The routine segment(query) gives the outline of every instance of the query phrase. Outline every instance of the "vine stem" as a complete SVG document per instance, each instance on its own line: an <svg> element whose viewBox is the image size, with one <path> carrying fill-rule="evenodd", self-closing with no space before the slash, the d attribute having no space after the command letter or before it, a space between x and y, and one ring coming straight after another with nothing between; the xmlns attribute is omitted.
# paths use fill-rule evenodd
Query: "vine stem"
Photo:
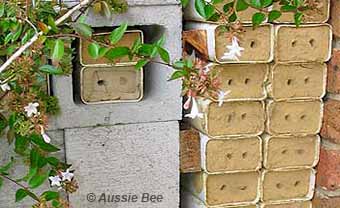
<svg viewBox="0 0 340 208"><path fill-rule="evenodd" d="M40 36L44 34L43 33L41 30L40 32L35 34L29 41L22 46L8 59L6 61L0 68L0 73L1 73L14 61L26 50L36 41L37 41ZM57 20L55 22L56 25L58 25L65 21L68 18L75 12L91 3L91 0L84 0L82 1L71 9L61 17Z"/></svg>
<svg viewBox="0 0 340 208"><path fill-rule="evenodd" d="M30 195L35 201L40 202L39 197L37 196L29 190L29 188L25 186L20 183L19 183L13 179L1 173L0 172L0 176L9 181L13 183L22 188L30 193Z"/></svg>

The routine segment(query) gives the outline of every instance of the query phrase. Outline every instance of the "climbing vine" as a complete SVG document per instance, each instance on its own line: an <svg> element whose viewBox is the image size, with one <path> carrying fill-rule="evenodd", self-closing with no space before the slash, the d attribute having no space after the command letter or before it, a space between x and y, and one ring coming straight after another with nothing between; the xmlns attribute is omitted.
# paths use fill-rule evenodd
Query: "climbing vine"
<svg viewBox="0 0 340 208"><path fill-rule="evenodd" d="M72 74L75 51L72 46L75 39L82 39L90 42L88 49L91 58L96 59L104 57L110 60L114 63L127 56L131 61L137 59L136 70L140 70L149 63L161 64L173 69L170 80L182 79L183 83L183 94L189 98L184 105L185 110L192 107L191 113L185 116L193 118L200 115L197 109L195 97L203 97L216 100L222 105L224 98L228 93L220 90L220 81L217 75L210 71L211 64L196 58L194 54L172 62L169 52L164 48L165 36L152 43L143 43L141 39L136 39L131 47L123 47L117 45L128 28L128 23L123 23L111 32L108 40L100 40L93 38L94 29L86 23L86 12L91 8L98 15L102 15L109 19L114 14L124 13L129 9L126 0L84 0L71 7L55 1L29 0L0 0L0 133L3 138L7 138L8 149L13 149L13 153L9 160L5 161L5 153L1 153L1 161L6 163L0 166L0 190L5 180L18 185L14 201L19 202L28 197L34 200L32 207L39 208L52 207L56 208L69 206L68 202L61 195L61 191L69 194L77 191L78 186L72 165L65 163L52 153L60 151L48 134L48 119L52 116L58 116L60 109L57 98L50 94L48 87L49 76L68 76ZM235 0L224 4L222 0L195 0L195 8L202 17L210 21L220 21L231 35L232 45L226 47L229 51L225 54L228 59L237 59L241 54L243 49L238 44L237 34L242 33L242 25L238 16L238 12L254 7L257 11L252 17L253 26L257 26L266 21L272 22L281 16L281 12L293 12L295 24L300 25L305 10L318 8L312 0L305 1L301 0ZM29 169L23 178L14 178L11 173L17 162L22 160ZM41 194L36 194L36 189L42 186L46 181L50 181L50 188ZM271 6L277 2L281 6L281 10L271 10ZM188 4L190 0L182 0L183 7Z"/></svg>

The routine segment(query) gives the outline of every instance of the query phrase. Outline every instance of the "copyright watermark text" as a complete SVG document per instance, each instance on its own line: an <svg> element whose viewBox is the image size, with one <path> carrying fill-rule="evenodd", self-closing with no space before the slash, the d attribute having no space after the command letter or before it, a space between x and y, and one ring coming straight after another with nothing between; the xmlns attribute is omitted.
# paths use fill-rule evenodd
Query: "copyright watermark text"
<svg viewBox="0 0 340 208"><path fill-rule="evenodd" d="M164 199L163 195L159 194L151 193L131 194L132 193L124 194L115 194L101 193L97 194L93 193L89 193L86 197L87 201L93 203L141 203L139 202L146 203L162 203Z"/></svg>

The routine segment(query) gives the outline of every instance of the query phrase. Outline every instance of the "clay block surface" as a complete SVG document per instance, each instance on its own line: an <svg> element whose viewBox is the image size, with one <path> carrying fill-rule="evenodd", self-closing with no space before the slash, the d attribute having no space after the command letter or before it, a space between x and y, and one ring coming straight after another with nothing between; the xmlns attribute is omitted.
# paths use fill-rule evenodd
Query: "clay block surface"
<svg viewBox="0 0 340 208"><path fill-rule="evenodd" d="M311 201L306 201L302 202L296 202L290 203L274 204L268 205L264 205L260 208L312 208L312 204Z"/></svg>
<svg viewBox="0 0 340 208"><path fill-rule="evenodd" d="M326 64L313 64L307 63L309 64L281 64L275 65L272 69L271 75L272 83L272 97L275 99L305 98L321 98L325 94L326 76Z"/></svg>
<svg viewBox="0 0 340 208"><path fill-rule="evenodd" d="M314 182L315 178L312 169L303 169L301 170L279 171L265 171L263 174L263 186L262 201L279 201L295 199L311 199L313 194Z"/></svg>
<svg viewBox="0 0 340 208"><path fill-rule="evenodd" d="M256 172L251 172L247 173L238 173L228 174L208 175L206 184L207 196L207 204L212 205L228 204L233 203L247 202L251 202L256 200L258 196L259 174Z"/></svg>
<svg viewBox="0 0 340 208"><path fill-rule="evenodd" d="M318 160L320 142L320 138L317 136L309 136L305 137L272 137L265 140L264 150L265 154L265 159L264 166L268 169L282 168L299 167L310 167L315 166Z"/></svg>
<svg viewBox="0 0 340 208"><path fill-rule="evenodd" d="M198 131L194 130L184 130L180 132L180 169L182 173L192 172L196 172L201 170L201 162L200 143L200 139Z"/></svg>
<svg viewBox="0 0 340 208"><path fill-rule="evenodd" d="M333 49L333 52L331 60L328 64L327 83L327 91L333 93L340 94L340 49Z"/></svg>
<svg viewBox="0 0 340 208"><path fill-rule="evenodd" d="M340 15L339 17L340 9L340 2L337 0L331 0L331 16L330 23L333 27L333 31L336 36L339 37L340 37Z"/></svg>
<svg viewBox="0 0 340 208"><path fill-rule="evenodd" d="M213 70L217 72L222 82L221 87L222 91L230 91L226 99L236 100L241 99L254 99L260 100L266 98L266 93L264 87L264 83L267 76L269 65L263 64L238 64L236 65L226 64L224 65L218 65L214 66Z"/></svg>
<svg viewBox="0 0 340 208"><path fill-rule="evenodd" d="M209 135L214 136L232 135L259 134L263 133L264 127L264 122L265 120L263 102L252 102L249 101L245 102L225 102L220 108L217 103L211 103L209 106L207 118L208 128Z"/></svg>
<svg viewBox="0 0 340 208"><path fill-rule="evenodd" d="M134 66L121 66L117 67L87 67L83 68L82 72L81 81L82 90L81 94L83 102L91 104L92 103L104 102L131 101L137 101L141 99L143 95L142 70L136 70Z"/></svg>
<svg viewBox="0 0 340 208"><path fill-rule="evenodd" d="M335 197L323 198L315 197L313 200L313 208L338 208L340 203L340 197L336 196Z"/></svg>
<svg viewBox="0 0 340 208"><path fill-rule="evenodd" d="M307 62L311 61L322 62L326 61L330 58L331 36L331 31L329 25L324 24L324 25L303 26L298 28L294 26L279 26L275 29L277 34L276 36L275 57L278 62Z"/></svg>
<svg viewBox="0 0 340 208"><path fill-rule="evenodd" d="M319 132L321 125L322 109L322 105L320 101L293 101L285 102L279 101L281 102L272 102L268 104L268 121L267 121L269 133L274 135L279 134L315 134Z"/></svg>
<svg viewBox="0 0 340 208"><path fill-rule="evenodd" d="M82 41L80 45L80 53L81 55L80 60L81 64L85 66L90 65L109 65L114 63L108 59L104 58L92 59L88 52L88 46L89 46L91 42L89 41ZM143 36L142 31L127 31L122 38L116 45L116 46L121 47L131 47L136 39L140 38L139 39L143 42ZM94 34L94 38L100 40L107 42L109 42L109 39L110 33L101 33L97 34ZM131 61L127 58L129 57L124 57L118 60L117 60L116 64L123 63L131 63ZM132 60L132 62L138 60L134 59L136 60Z"/></svg>
<svg viewBox="0 0 340 208"><path fill-rule="evenodd" d="M209 140L206 146L206 154L201 156L205 157L207 170L211 172L233 171L256 170L261 167L262 155L261 140L258 136L253 138L229 139L221 139Z"/></svg>
<svg viewBox="0 0 340 208"><path fill-rule="evenodd" d="M254 205L236 206L223 205L217 206L211 206L207 205L202 201L193 195L189 192L185 191L182 191L181 194L181 208L258 208L258 206Z"/></svg>
<svg viewBox="0 0 340 208"><path fill-rule="evenodd" d="M241 54L241 57L239 57L239 61L244 62L270 62L272 58L272 30L270 26L261 26L255 30L251 27L244 27L245 31L239 39L240 47L243 47L244 49ZM222 57L225 53L229 51L226 47L227 45L231 45L231 40L230 42L227 36L229 34L224 31L221 25L215 29L215 49L216 57L217 61L222 62L229 61L231 60L223 60Z"/></svg>
<svg viewBox="0 0 340 208"><path fill-rule="evenodd" d="M322 0L318 1L315 1L317 5L317 9L313 10L308 10L304 11L304 16L302 22L305 23L322 23L326 22L329 18L329 10L330 4L329 0ZM276 20L278 22L283 23L294 23L294 13L292 12L283 12L280 18ZM273 9L280 10L281 6L283 6L278 3L275 3Z"/></svg>
<svg viewBox="0 0 340 208"><path fill-rule="evenodd" d="M330 147L326 146L326 142L322 145L320 153L320 160L319 164L317 168L318 173L317 176L317 186L328 191L335 191L340 189L340 173L339 169L340 159L340 149L339 145L331 145Z"/></svg>
<svg viewBox="0 0 340 208"><path fill-rule="evenodd" d="M179 204L179 128L177 120L172 122L160 122L140 124L119 125L107 127L100 127L69 129L65 130L65 141L67 162L72 163L76 171L76 177L81 187L75 194L70 195L70 202L77 207L86 208L133 208L140 207L157 208L161 207L174 208L178 208ZM98 201L103 192L109 195L126 194L137 194L139 199L137 203L99 203ZM163 200L159 203L141 202L141 196L144 192L163 196ZM94 193L98 199L94 202L88 202L86 198L88 193Z"/></svg>
<svg viewBox="0 0 340 208"><path fill-rule="evenodd" d="M340 116L339 118L340 110L340 101L330 99L325 102L324 112L323 123L321 131L321 135L326 139L335 143L340 144Z"/></svg>

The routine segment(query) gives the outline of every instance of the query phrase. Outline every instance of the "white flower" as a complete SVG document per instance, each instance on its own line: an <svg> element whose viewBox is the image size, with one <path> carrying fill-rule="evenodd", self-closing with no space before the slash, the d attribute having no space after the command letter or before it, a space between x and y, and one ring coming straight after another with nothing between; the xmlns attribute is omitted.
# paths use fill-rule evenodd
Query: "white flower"
<svg viewBox="0 0 340 208"><path fill-rule="evenodd" d="M234 36L232 39L232 45L228 45L227 48L230 51L225 53L224 54L221 59L234 60L240 60L237 58L241 56L241 51L245 50L243 49L245 48L240 47L238 43L238 39Z"/></svg>
<svg viewBox="0 0 340 208"><path fill-rule="evenodd" d="M0 86L3 92L4 91L5 92L11 90L10 86L6 83L2 84Z"/></svg>
<svg viewBox="0 0 340 208"><path fill-rule="evenodd" d="M203 69L203 72L206 74L208 74L210 70L210 66L211 67L215 65L212 63L207 64Z"/></svg>
<svg viewBox="0 0 340 208"><path fill-rule="evenodd" d="M69 172L69 169L67 169L66 172L63 172L61 173L62 177L62 181L67 181L65 180L71 181L74 176L74 174Z"/></svg>
<svg viewBox="0 0 340 208"><path fill-rule="evenodd" d="M49 179L51 182L51 186L59 186L60 188L61 184L61 180L59 176L50 176Z"/></svg>
<svg viewBox="0 0 340 208"><path fill-rule="evenodd" d="M50 143L51 142L51 138L46 134L43 126L40 126L41 130L41 134L43 138L43 139L46 143Z"/></svg>
<svg viewBox="0 0 340 208"><path fill-rule="evenodd" d="M220 108L223 104L225 96L229 94L231 92L229 91L224 92L220 90L218 93L218 105Z"/></svg>
<svg viewBox="0 0 340 208"><path fill-rule="evenodd" d="M39 103L35 102L36 103L30 103L25 107L24 108L25 112L26 112L28 117L32 117L33 113L35 115L39 114L37 107L39 106Z"/></svg>
<svg viewBox="0 0 340 208"><path fill-rule="evenodd" d="M186 102L184 103L183 108L186 110L188 110L190 106L192 98L192 96L188 96L188 98Z"/></svg>
<svg viewBox="0 0 340 208"><path fill-rule="evenodd" d="M185 117L188 117L192 119L197 118L195 117L203 118L203 114L199 112L198 106L196 101L195 98L192 98L192 105L190 114L186 114Z"/></svg>

